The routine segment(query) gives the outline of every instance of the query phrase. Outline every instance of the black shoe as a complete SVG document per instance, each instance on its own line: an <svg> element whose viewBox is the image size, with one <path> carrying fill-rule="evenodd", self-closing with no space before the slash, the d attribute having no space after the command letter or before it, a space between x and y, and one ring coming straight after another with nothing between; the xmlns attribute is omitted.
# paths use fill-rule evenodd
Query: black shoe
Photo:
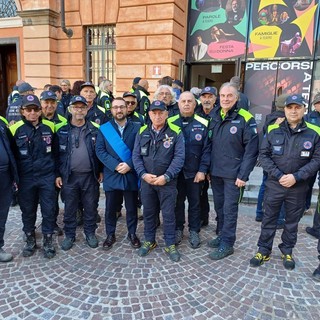
<svg viewBox="0 0 320 320"><path fill-rule="evenodd" d="M141 243L139 239L136 235L137 234L128 234L127 239L129 240L131 247L136 249L141 247Z"/></svg>
<svg viewBox="0 0 320 320"><path fill-rule="evenodd" d="M116 238L114 234L110 235L109 234L103 244L103 250L107 250L111 249L113 245L116 241Z"/></svg>
<svg viewBox="0 0 320 320"><path fill-rule="evenodd" d="M283 261L283 266L284 264L285 269L289 270L293 270L295 267L295 262L293 258L291 257L293 256L288 254L284 255L283 253L282 257Z"/></svg>
<svg viewBox="0 0 320 320"><path fill-rule="evenodd" d="M71 249L72 248L75 241L75 238L71 237L73 238L65 237L61 244L61 249L65 251L67 251Z"/></svg>
<svg viewBox="0 0 320 320"><path fill-rule="evenodd" d="M220 246L220 247L211 253L209 254L209 258L213 260L220 260L228 256L233 254L234 252L234 251L233 247L225 246Z"/></svg>
<svg viewBox="0 0 320 320"><path fill-rule="evenodd" d="M89 246L89 247L93 248L97 248L99 244L99 242L95 234L90 234L86 236L86 241Z"/></svg>
<svg viewBox="0 0 320 320"><path fill-rule="evenodd" d="M316 229L315 231L313 227L306 227L306 232L312 236L318 239L320 239L320 232L317 232Z"/></svg>
<svg viewBox="0 0 320 320"><path fill-rule="evenodd" d="M35 232L30 232L32 233L26 233L26 243L23 249L23 256L25 257L29 257L33 255L36 249L36 243Z"/></svg>
<svg viewBox="0 0 320 320"><path fill-rule="evenodd" d="M257 267L262 265L265 261L269 261L270 260L270 256L268 255L264 255L259 252L250 260L250 266L253 267Z"/></svg>
<svg viewBox="0 0 320 320"><path fill-rule="evenodd" d="M215 238L209 241L208 241L207 245L212 248L218 248L220 245L221 241L221 237L219 236Z"/></svg>
<svg viewBox="0 0 320 320"><path fill-rule="evenodd" d="M44 235L43 239L43 243L44 257L49 259L53 258L56 254L56 253L52 240L52 234L46 234L48 235Z"/></svg>
<svg viewBox="0 0 320 320"><path fill-rule="evenodd" d="M256 216L255 221L258 222L262 222L262 217L258 216Z"/></svg>
<svg viewBox="0 0 320 320"><path fill-rule="evenodd" d="M320 264L317 269L314 271L312 276L314 280L318 281L319 283L320 281Z"/></svg>
<svg viewBox="0 0 320 320"><path fill-rule="evenodd" d="M194 231L190 231L189 236L189 243L192 249L196 249L200 247L201 245L201 240L198 232Z"/></svg>

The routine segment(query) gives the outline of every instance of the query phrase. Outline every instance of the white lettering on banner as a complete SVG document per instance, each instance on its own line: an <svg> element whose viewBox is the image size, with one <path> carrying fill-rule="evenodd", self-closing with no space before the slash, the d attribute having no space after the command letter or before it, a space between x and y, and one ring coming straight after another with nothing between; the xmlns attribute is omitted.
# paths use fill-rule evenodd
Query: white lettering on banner
<svg viewBox="0 0 320 320"><path fill-rule="evenodd" d="M265 70L277 70L278 68L285 71L288 70L311 70L313 67L313 62L311 61L291 61L281 62L279 63L275 61L273 62L250 62L246 64L246 70L262 71Z"/></svg>

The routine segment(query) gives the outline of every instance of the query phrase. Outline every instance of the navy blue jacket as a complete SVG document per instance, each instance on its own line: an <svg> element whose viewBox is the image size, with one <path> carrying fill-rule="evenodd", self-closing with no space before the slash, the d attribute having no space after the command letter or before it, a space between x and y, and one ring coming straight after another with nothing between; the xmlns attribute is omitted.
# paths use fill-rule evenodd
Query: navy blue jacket
<svg viewBox="0 0 320 320"><path fill-rule="evenodd" d="M9 127L14 139L14 153L18 168L19 177L25 176L32 177L43 177L54 174L56 168L55 165L55 161L57 150L56 137L54 133L54 124L47 120L41 118L39 123L36 127L24 118L13 125Z"/></svg>
<svg viewBox="0 0 320 320"><path fill-rule="evenodd" d="M114 150L110 144L104 136L101 130L106 125L102 125L97 137L96 150L97 156L104 165L104 175L103 186L105 191L121 190L132 191L138 191L138 178L133 166L132 157L126 162L131 169L132 170L124 174L118 173L115 169L119 163L124 162ZM124 129L122 139L132 153L134 145L136 135L140 128L140 124L128 120ZM121 135L115 122L113 118L110 122L120 137Z"/></svg>
<svg viewBox="0 0 320 320"><path fill-rule="evenodd" d="M316 174L320 167L320 128L303 120L294 130L290 129L287 121L282 122L280 125L274 124L268 126L267 132L262 142L259 156L263 169L268 173L268 177L278 180L285 174L293 174L297 182L308 179Z"/></svg>
<svg viewBox="0 0 320 320"><path fill-rule="evenodd" d="M150 93L140 86L137 86L137 88L134 92L134 93L137 97L137 106L135 111L143 115L147 114L146 113L148 109L149 111L150 101L148 97L150 94Z"/></svg>
<svg viewBox="0 0 320 320"><path fill-rule="evenodd" d="M72 126L71 123L62 123L56 125L56 127L58 144L59 148L58 160L57 161L58 165L58 169L57 176L61 176L64 181L68 181L68 179L71 173L70 160L71 162L70 156L72 151L72 147L71 130ZM97 136L99 126L88 121L86 121L86 126L85 141L89 156L91 165L92 171L97 181L99 179L99 175L102 171L102 166L100 162L95 153L96 136Z"/></svg>
<svg viewBox="0 0 320 320"><path fill-rule="evenodd" d="M160 131L158 135L152 130L151 124L143 126L137 134L132 158L135 169L140 179L144 173L156 174L154 175L159 176L166 174L171 180L177 178L177 176L183 167L185 156L185 148L183 135L180 128L170 123L166 123L164 127Z"/></svg>
<svg viewBox="0 0 320 320"><path fill-rule="evenodd" d="M210 130L212 130L212 140L211 163L210 175L225 178L235 179L239 178L240 180L247 181L251 172L255 166L258 154L258 147L259 141L257 131L256 123L251 113L243 109L238 109L236 103L228 112L223 121L220 113L221 111L221 107L215 108L213 109L212 118L210 125Z"/></svg>
<svg viewBox="0 0 320 320"><path fill-rule="evenodd" d="M19 180L18 175L18 171L16 163L13 152L12 151L14 141L11 133L7 126L6 120L5 119L1 119L3 117L0 117L0 138L2 141L7 153L9 160L10 171L12 179L18 184Z"/></svg>
<svg viewBox="0 0 320 320"><path fill-rule="evenodd" d="M168 119L168 122L172 123L180 127L184 136L185 146L185 158L184 165L182 170L185 178L186 179L194 178L197 172L208 173L210 165L211 141L208 136L208 120L205 119L197 115L193 115L192 117L184 118L180 115L176 115ZM183 124L185 121L186 125Z"/></svg>
<svg viewBox="0 0 320 320"><path fill-rule="evenodd" d="M315 110L313 111L309 112L311 113L306 114L304 118L305 120L306 121L319 127L320 127L320 112L319 112Z"/></svg>

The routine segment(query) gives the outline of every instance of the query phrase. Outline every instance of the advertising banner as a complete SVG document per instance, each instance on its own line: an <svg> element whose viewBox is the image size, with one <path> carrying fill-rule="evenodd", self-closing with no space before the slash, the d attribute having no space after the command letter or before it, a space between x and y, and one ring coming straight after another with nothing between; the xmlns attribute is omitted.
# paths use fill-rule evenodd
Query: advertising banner
<svg viewBox="0 0 320 320"><path fill-rule="evenodd" d="M249 0L191 0L191 10L189 16L189 31L188 38L189 47L187 57L188 62L197 61L204 61L228 59L233 59L244 56L246 49L246 42L248 19L248 4Z"/></svg>
<svg viewBox="0 0 320 320"><path fill-rule="evenodd" d="M252 1L251 14L251 24L249 40L248 58L296 58L300 57L307 58L312 57L314 49L315 25L318 4L318 0L258 0Z"/></svg>
<svg viewBox="0 0 320 320"><path fill-rule="evenodd" d="M266 116L271 113L274 100L276 96L282 93L291 94L302 94L308 102L310 98L311 79L312 75L313 63L312 61L267 61L265 62L250 62L246 63L245 82L246 84L244 93L246 94L251 102L250 111L254 116L258 126L258 131L261 132Z"/></svg>

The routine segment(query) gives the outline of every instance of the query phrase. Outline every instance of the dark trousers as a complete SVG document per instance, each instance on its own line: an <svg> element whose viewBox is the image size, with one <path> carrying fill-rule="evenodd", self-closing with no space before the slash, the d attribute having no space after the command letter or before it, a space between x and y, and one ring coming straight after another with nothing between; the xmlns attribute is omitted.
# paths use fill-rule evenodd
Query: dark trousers
<svg viewBox="0 0 320 320"><path fill-rule="evenodd" d="M202 183L193 183L194 178L189 179L185 179L182 172L178 175L177 188L178 192L175 210L176 224L176 230L183 230L185 222L185 199L188 198L188 215L189 231L193 231L200 232L200 196L202 187Z"/></svg>
<svg viewBox="0 0 320 320"><path fill-rule="evenodd" d="M177 193L176 184L176 180L173 180L163 186L153 186L149 184L144 181L141 182L141 198L143 206L144 224L144 233L146 241L155 242L157 222L157 217L161 208L161 212L162 210L164 239L167 247L168 246L175 244L175 215L174 211Z"/></svg>
<svg viewBox="0 0 320 320"><path fill-rule="evenodd" d="M206 178L202 184L202 186L200 198L200 220L206 223L209 221L209 216L210 208L208 196L209 182L207 178Z"/></svg>
<svg viewBox="0 0 320 320"><path fill-rule="evenodd" d="M20 177L20 180L18 194L18 200L22 213L23 231L26 233L34 233L37 215L37 208L40 199L40 205L42 217L42 234L51 234L54 232L55 216L55 184L54 186L55 179L54 175L49 175L44 177Z"/></svg>
<svg viewBox="0 0 320 320"><path fill-rule="evenodd" d="M229 246L233 246L236 240L236 232L238 213L238 206L241 199L242 192L242 188L238 188L235 184L235 179L230 179L212 176L211 181L214 202L214 206L217 216L217 234L219 234L221 238L221 244Z"/></svg>
<svg viewBox="0 0 320 320"><path fill-rule="evenodd" d="M280 183L276 180L269 178L266 182L266 189L264 201L264 208L265 210L261 226L261 233L258 242L259 252L265 255L269 255L272 250L273 242L276 231L277 221L282 204L284 201L286 216L284 227L281 238L282 242L279 246L279 248L283 254L291 254L297 240L298 225L299 221L302 216L305 209L305 201L308 188L308 182L299 182L290 188L286 188L280 185Z"/></svg>
<svg viewBox="0 0 320 320"><path fill-rule="evenodd" d="M76 234L77 223L76 218L76 213L78 209L80 199L84 209L83 215L84 229L84 233L87 235L94 234L97 227L96 221L99 195L99 184L92 173L71 173L67 182L63 182L62 192L65 203L64 222L64 230L66 237L74 238Z"/></svg>
<svg viewBox="0 0 320 320"><path fill-rule="evenodd" d="M131 191L116 190L112 191L105 191L106 198L105 219L106 234L109 235L115 234L117 221L116 212L118 211L119 203L119 198L123 196L125 201L126 215L126 220L128 232L130 234L135 234L137 227L137 205L138 191Z"/></svg>
<svg viewBox="0 0 320 320"><path fill-rule="evenodd" d="M12 198L13 193L12 184L13 182L11 176L9 172L0 172L0 182L1 180L0 187L0 247L1 249L4 245L4 239L5 227Z"/></svg>
<svg viewBox="0 0 320 320"><path fill-rule="evenodd" d="M312 198L313 188L317 175L317 174L312 177L308 179L308 190L306 196L305 206L305 210L308 210L311 206L311 202Z"/></svg>

